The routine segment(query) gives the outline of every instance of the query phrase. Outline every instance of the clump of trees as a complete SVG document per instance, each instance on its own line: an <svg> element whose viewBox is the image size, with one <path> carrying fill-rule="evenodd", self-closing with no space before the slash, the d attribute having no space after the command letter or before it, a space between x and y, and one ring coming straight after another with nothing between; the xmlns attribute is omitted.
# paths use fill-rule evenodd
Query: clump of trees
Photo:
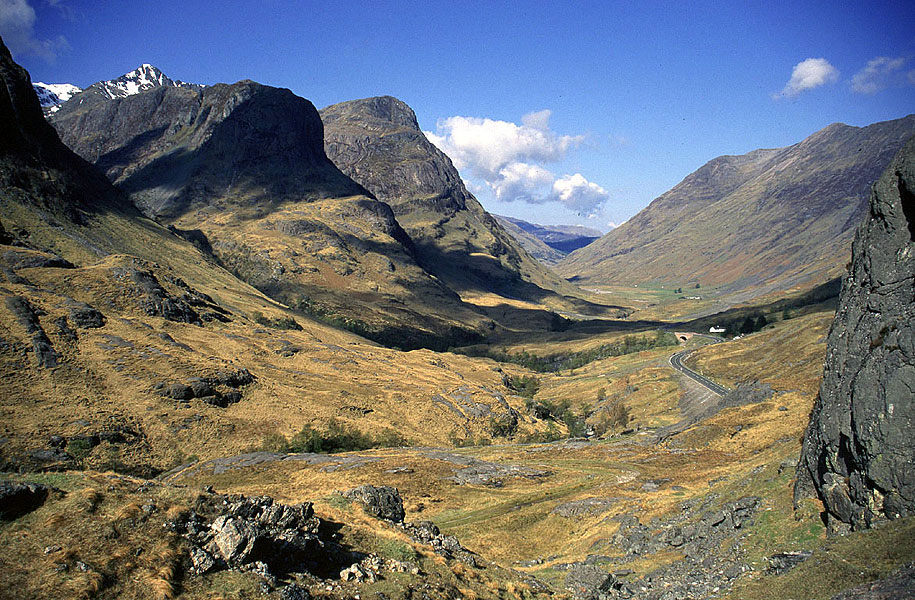
<svg viewBox="0 0 915 600"><path fill-rule="evenodd" d="M751 316L747 316L737 331L741 334L748 334L763 329L768 323L768 321L764 315L760 314L755 317Z"/></svg>
<svg viewBox="0 0 915 600"><path fill-rule="evenodd" d="M327 453L364 450L372 448L409 446L409 442L403 435L389 428L375 436L363 432L335 419L330 419L321 431L309 425L303 426L301 430L289 439L279 433L269 435L264 439L261 449L266 451L292 453Z"/></svg>
<svg viewBox="0 0 915 600"><path fill-rule="evenodd" d="M678 340L672 332L658 331L653 335L632 335L626 336L617 341L579 352L546 355L542 356L523 351L516 353L501 352L489 348L465 350L463 353L470 356L487 357L502 362L514 363L538 372L556 372L561 370L574 369L601 359L633 353L660 347L678 345Z"/></svg>

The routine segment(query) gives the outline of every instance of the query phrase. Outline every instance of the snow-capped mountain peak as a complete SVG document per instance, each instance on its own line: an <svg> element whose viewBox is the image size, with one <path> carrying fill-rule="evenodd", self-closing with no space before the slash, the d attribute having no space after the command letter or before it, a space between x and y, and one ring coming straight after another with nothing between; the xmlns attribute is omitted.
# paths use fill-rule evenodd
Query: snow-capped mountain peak
<svg viewBox="0 0 915 600"><path fill-rule="evenodd" d="M59 105L68 100L74 95L82 91L79 87L68 83L58 84L48 84L41 82L34 82L32 84L41 105L47 112L55 112L59 107Z"/></svg>
<svg viewBox="0 0 915 600"><path fill-rule="evenodd" d="M156 67L145 62L139 67L115 79L96 83L92 87L100 94L110 99L127 97L158 87L202 87L195 84L191 84L171 79Z"/></svg>

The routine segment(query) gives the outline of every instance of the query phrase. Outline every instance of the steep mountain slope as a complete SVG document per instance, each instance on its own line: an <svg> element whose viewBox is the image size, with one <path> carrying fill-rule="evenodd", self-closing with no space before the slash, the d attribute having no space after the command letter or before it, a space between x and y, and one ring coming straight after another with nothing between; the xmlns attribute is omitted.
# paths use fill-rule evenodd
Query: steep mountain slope
<svg viewBox="0 0 915 600"><path fill-rule="evenodd" d="M325 147L328 155L340 169L392 207L399 221L416 243L418 257L422 265L467 299L480 292L542 301L558 307L569 301L556 295L574 293L571 288L532 258L498 223L467 190L449 158L426 139L419 127L413 110L400 100L386 96L339 103L322 109L320 114L325 126Z"/></svg>
<svg viewBox="0 0 915 600"><path fill-rule="evenodd" d="M426 346L444 347L479 337L484 318L461 304L459 297L416 264L413 242L397 222L389 206L372 198L365 190L338 170L324 155L322 123L311 103L284 90L245 81L196 89L161 84L145 92L112 99L86 91L65 104L51 119L66 144L97 166L147 214L188 234L246 281L291 307L329 319L377 340L407 348Z"/></svg>
<svg viewBox="0 0 915 600"><path fill-rule="evenodd" d="M533 256L542 262L553 265L570 252L586 246L602 236L601 232L596 229L580 226L546 226L532 223L519 219L497 215L493 215L503 228L513 236Z"/></svg>
<svg viewBox="0 0 915 600"><path fill-rule="evenodd" d="M797 475L795 502L816 493L825 505L828 524L834 530L861 529L883 519L895 519L915 514L915 444L915 320L915 138L911 139L873 188L867 219L858 228L853 247L851 265L843 283L838 312L829 333L826 368L805 438Z"/></svg>
<svg viewBox="0 0 915 600"><path fill-rule="evenodd" d="M306 426L322 432L334 421L341 430L388 443L445 443L453 437L476 439L489 433L491 419L504 419L529 432L538 426L532 421L517 421L523 404L489 362L423 351L405 353L375 346L350 333L293 313L234 276L189 242L143 216L101 173L65 147L45 120L26 72L16 65L0 39L0 364L0 470L53 470L92 467L149 476L180 463L189 455L217 457L258 447L270 436L293 436Z"/></svg>
<svg viewBox="0 0 915 600"><path fill-rule="evenodd" d="M722 156L707 163L630 220L592 244L568 256L557 269L561 274L588 283L627 283L653 282L677 286L695 283L725 286L725 292L749 290L745 298L798 285L811 287L841 274L854 226L865 212L868 188L906 140L915 133L915 114L904 118L859 128L833 123L799 143L783 149L758 150L741 156Z"/></svg>

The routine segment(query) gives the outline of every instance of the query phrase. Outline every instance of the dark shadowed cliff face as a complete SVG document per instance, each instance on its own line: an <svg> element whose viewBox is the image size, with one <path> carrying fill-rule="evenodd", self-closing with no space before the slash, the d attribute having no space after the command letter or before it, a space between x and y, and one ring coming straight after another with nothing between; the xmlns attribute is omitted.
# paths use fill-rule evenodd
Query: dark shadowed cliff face
<svg viewBox="0 0 915 600"><path fill-rule="evenodd" d="M77 95L51 118L65 144L103 170L149 216L173 219L193 208L215 204L218 200L250 205L364 194L364 190L343 174L323 155L323 126L312 103L287 91L246 81L230 85L221 84L202 89L161 86L144 93L111 99L87 92Z"/></svg>
<svg viewBox="0 0 915 600"><path fill-rule="evenodd" d="M115 207L119 199L103 176L62 144L54 130L46 121L26 70L13 61L9 51L0 40L0 125L0 189L5 203L15 202L72 219L80 219L79 212Z"/></svg>
<svg viewBox="0 0 915 600"><path fill-rule="evenodd" d="M869 526L875 520L915 514L915 331L915 138L910 140L877 182L871 195L869 215L858 230L853 246L853 259L842 289L839 308L828 339L828 351L823 381L804 441L795 492L795 502L816 492L825 504L831 530L838 531Z"/></svg>

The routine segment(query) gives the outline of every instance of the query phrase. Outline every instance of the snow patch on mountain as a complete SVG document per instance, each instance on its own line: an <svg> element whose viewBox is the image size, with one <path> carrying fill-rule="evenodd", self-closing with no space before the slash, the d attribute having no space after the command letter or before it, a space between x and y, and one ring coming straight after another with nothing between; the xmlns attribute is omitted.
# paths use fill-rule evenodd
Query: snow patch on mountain
<svg viewBox="0 0 915 600"><path fill-rule="evenodd" d="M60 84L48 84L41 82L34 82L32 84L41 105L47 112L54 112L59 109L59 105L68 100L74 95L82 91L82 89L74 85L66 83Z"/></svg>
<svg viewBox="0 0 915 600"><path fill-rule="evenodd" d="M161 70L150 64L143 64L138 68L115 79L96 83L90 88L110 99L122 98L140 93L158 87L204 87L200 85L170 79Z"/></svg>

